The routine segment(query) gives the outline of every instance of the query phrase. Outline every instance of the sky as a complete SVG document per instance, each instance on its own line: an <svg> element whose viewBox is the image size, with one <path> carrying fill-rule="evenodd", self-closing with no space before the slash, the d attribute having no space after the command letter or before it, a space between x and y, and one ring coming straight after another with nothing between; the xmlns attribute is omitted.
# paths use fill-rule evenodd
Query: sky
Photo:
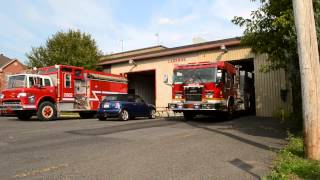
<svg viewBox="0 0 320 180"><path fill-rule="evenodd" d="M240 36L244 30L231 23L231 19L235 16L250 17L251 11L255 10L259 7L259 3L248 0L8 0L0 0L0 53L10 58L16 58L25 63L27 59L25 54L31 51L31 47L38 47L45 44L46 40L58 31L67 31L70 29L78 30L90 34L97 43L99 49L105 54L120 52L125 51L154 46L159 44L168 47L175 47L185 45L192 44L194 38L201 38L209 41Z"/></svg>

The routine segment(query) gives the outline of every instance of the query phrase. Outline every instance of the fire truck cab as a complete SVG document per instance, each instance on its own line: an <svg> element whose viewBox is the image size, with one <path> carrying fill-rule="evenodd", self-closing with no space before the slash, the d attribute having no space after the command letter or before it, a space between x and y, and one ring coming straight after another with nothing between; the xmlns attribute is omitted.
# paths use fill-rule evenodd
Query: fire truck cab
<svg viewBox="0 0 320 180"><path fill-rule="evenodd" d="M11 75L8 78L7 88L0 93L0 111L13 112L19 119L24 120L30 119L32 115L37 115L38 119L43 120L53 120L60 116L60 112L78 112L81 117L86 118L93 117L97 111L99 104L103 97L109 94L127 94L127 79L123 76L88 70L86 70L82 67L69 66L65 65L56 65L54 66L41 68L30 73Z"/></svg>
<svg viewBox="0 0 320 180"><path fill-rule="evenodd" d="M237 68L228 62L202 62L198 63L193 63L174 66L174 71L172 87L172 102L168 104L170 109L175 112L182 112L186 120L192 119L199 114L212 114L216 112L223 112L229 116L227 117L232 117L234 111L241 109L245 100L244 96L241 96L239 82L239 72Z"/></svg>

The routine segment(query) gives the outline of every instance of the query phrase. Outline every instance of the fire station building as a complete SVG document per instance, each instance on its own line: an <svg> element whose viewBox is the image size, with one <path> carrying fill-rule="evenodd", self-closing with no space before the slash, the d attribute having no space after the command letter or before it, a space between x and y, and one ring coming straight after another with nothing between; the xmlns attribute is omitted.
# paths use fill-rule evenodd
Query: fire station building
<svg viewBox="0 0 320 180"><path fill-rule="evenodd" d="M292 94L288 78L283 70L274 71L266 73L260 71L260 67L267 63L267 55L254 54L249 47L241 46L239 37L220 40L207 42L183 46L179 47L169 48L162 46L156 46L124 52L107 55L101 58L100 64L103 68L105 72L116 74L126 74L129 81L128 86L129 93L134 93L143 97L146 102L153 104L160 109L167 107L168 103L171 102L172 92L171 87L163 82L164 77L169 77L172 83L173 69L176 64L184 64L200 62L210 62L227 61L234 65L239 65L241 69L250 72L254 83L254 100L255 114L258 116L271 117L276 112L282 109L286 111L291 111Z"/></svg>

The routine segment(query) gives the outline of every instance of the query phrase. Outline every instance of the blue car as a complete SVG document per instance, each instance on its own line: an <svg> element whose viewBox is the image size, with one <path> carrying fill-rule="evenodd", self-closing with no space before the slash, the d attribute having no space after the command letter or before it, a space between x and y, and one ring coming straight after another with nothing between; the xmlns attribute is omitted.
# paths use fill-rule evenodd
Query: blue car
<svg viewBox="0 0 320 180"><path fill-rule="evenodd" d="M99 120L105 120L110 117L119 117L121 120L126 121L130 119L134 119L136 117L148 117L153 120L156 116L156 109L154 105L148 104L140 97L136 95L128 94L116 94L114 95L110 95L105 97L105 98L101 103L97 115Z"/></svg>

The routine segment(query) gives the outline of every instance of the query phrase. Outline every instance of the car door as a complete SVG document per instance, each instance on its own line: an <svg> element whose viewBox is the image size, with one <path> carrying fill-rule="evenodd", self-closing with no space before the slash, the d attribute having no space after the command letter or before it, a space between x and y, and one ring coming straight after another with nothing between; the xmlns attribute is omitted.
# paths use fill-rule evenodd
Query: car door
<svg viewBox="0 0 320 180"><path fill-rule="evenodd" d="M136 111L138 111L137 104L135 101L135 96L133 95L129 95L126 103L126 108L130 115L131 116L138 116L138 112Z"/></svg>
<svg viewBox="0 0 320 180"><path fill-rule="evenodd" d="M135 96L135 99L137 112L139 115L140 116L147 116L149 114L149 110L148 106L143 99L139 96Z"/></svg>

